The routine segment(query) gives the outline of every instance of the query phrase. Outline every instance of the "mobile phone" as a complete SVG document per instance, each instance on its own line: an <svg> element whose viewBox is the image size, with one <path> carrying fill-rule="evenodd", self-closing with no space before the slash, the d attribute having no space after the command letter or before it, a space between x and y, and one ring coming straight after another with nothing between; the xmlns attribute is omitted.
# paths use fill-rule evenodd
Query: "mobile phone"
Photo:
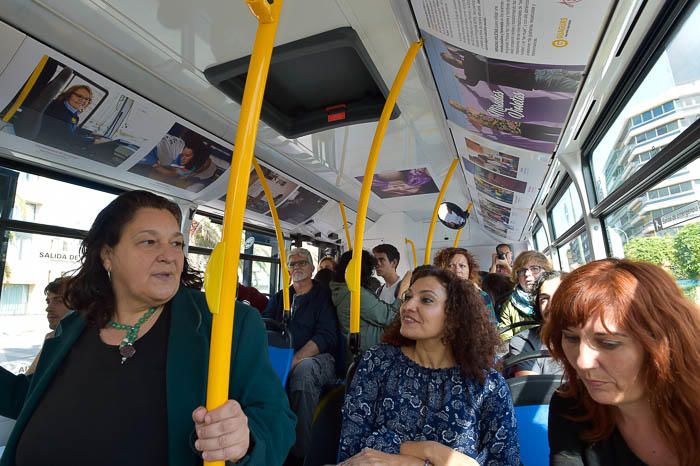
<svg viewBox="0 0 700 466"><path fill-rule="evenodd" d="M506 258L506 254L504 253L498 252L497 254L497 258L501 260L505 260Z"/></svg>

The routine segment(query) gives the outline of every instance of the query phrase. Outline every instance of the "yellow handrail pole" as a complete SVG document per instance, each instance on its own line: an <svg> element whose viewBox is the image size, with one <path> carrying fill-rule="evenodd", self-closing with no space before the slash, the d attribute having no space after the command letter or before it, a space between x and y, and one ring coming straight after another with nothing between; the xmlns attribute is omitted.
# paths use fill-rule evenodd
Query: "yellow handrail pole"
<svg viewBox="0 0 700 466"><path fill-rule="evenodd" d="M453 247L457 249L458 245L462 231L463 231L465 226L466 226L466 222L463 227L458 230L454 241ZM473 207L473 203L471 201L467 207L466 209L467 219Z"/></svg>
<svg viewBox="0 0 700 466"><path fill-rule="evenodd" d="M452 162L445 178L443 181L438 197L435 204L429 229L426 244L424 260L424 265L428 265L430 263L431 253L431 245L438 213L439 207L444 197L445 193L458 162L458 159L455 158Z"/></svg>
<svg viewBox="0 0 700 466"><path fill-rule="evenodd" d="M417 266L417 256L416 252L415 243L411 240L407 238L405 238L405 243L411 246L413 262L412 261L413 267L414 268L418 267Z"/></svg>
<svg viewBox="0 0 700 466"><path fill-rule="evenodd" d="M48 60L48 56L44 54L28 79L16 100L3 117L3 121L8 123L22 104L35 84L44 68Z"/></svg>
<svg viewBox="0 0 700 466"><path fill-rule="evenodd" d="M343 222L345 234L346 234L347 244L349 249L352 249L352 245L350 235L347 219L344 204L342 201L339 204L341 214Z"/></svg>
<svg viewBox="0 0 700 466"><path fill-rule="evenodd" d="M286 316L290 309L290 304L289 291L290 277L287 265L286 253L284 243L284 239L282 230L274 201L274 198L270 190L269 186L260 166L254 157L252 162L262 186L270 208L270 212L274 223L279 252L282 275L283 303L283 311Z"/></svg>
<svg viewBox="0 0 700 466"><path fill-rule="evenodd" d="M214 277L210 279L213 290L207 285L207 301L213 314L213 321L211 337L206 408L211 410L223 404L228 398L231 352L235 302L237 286L237 274L240 256L240 241L243 225L250 171L263 96L270 64L272 51L283 0L277 0L271 5L265 0L245 0L249 7L259 21L245 85L228 184L223 227L223 238L211 255L217 254L217 265L208 271ZM204 463L220 466L224 466L224 460Z"/></svg>
<svg viewBox="0 0 700 466"><path fill-rule="evenodd" d="M359 353L360 303L360 266L366 216L372 182L378 156L390 117L393 110L399 93L412 64L423 42L420 40L413 43L408 50L392 85L377 126L366 165L358 207L355 226L355 234L352 260L346 271L346 281L351 292L350 333L351 333L350 346L354 354Z"/></svg>

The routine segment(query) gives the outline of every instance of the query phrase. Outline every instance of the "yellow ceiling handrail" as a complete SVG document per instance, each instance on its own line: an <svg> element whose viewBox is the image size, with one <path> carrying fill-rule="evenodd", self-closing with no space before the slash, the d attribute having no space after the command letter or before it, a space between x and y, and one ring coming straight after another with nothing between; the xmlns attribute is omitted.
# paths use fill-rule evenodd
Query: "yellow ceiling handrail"
<svg viewBox="0 0 700 466"><path fill-rule="evenodd" d="M434 208L427 238L424 260L424 265L428 265L430 263L431 253L431 247L434 230L440 204L441 204L453 173L459 160L455 158L452 162L444 179L437 199Z"/></svg>
<svg viewBox="0 0 700 466"><path fill-rule="evenodd" d="M412 255L413 263L412 261L413 267L414 268L418 267L417 266L417 257L415 243L411 240L407 238L405 238L405 242L406 244L411 246Z"/></svg>
<svg viewBox="0 0 700 466"><path fill-rule="evenodd" d="M287 262L284 238L273 196L263 172L257 160L253 157L252 162L262 186L267 199L274 225L278 246L282 276L283 302L283 313L286 321L289 316L290 308L290 300L289 293L290 279L289 270L287 266Z"/></svg>
<svg viewBox="0 0 700 466"><path fill-rule="evenodd" d="M339 202L339 206L343 222L344 229L346 236L347 241L348 249L352 249L352 245L346 214L345 209L343 201Z"/></svg>
<svg viewBox="0 0 700 466"><path fill-rule="evenodd" d="M455 248L457 248L459 243L460 237L462 232L466 226L466 222L465 221L465 225L457 231L453 246ZM473 203L471 202L470 201L466 209L466 214L467 222L471 211L473 207Z"/></svg>
<svg viewBox="0 0 700 466"><path fill-rule="evenodd" d="M396 76L386 100L380 119L377 126L366 165L356 217L353 256L351 261L346 270L346 282L351 292L350 326L350 349L356 356L359 352L360 304L360 268L366 216L372 182L378 156L390 117L393 110L399 93L412 64L419 50L423 44L422 40L413 43L408 50Z"/></svg>
<svg viewBox="0 0 700 466"><path fill-rule="evenodd" d="M283 0L276 0L271 6L264 0L246 0L259 21L247 75L232 158L226 200L222 240L213 251L207 268L206 289L207 302L213 315L208 376L206 408L211 411L226 402L228 397L235 302L237 289L237 274L240 256L240 246L251 166L262 102ZM224 466L224 461L206 462L209 465Z"/></svg>

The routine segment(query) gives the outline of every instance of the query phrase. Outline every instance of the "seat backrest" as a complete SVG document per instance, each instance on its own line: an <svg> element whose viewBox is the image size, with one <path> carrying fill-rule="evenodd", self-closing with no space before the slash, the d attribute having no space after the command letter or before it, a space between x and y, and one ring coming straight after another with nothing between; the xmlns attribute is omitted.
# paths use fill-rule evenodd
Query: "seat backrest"
<svg viewBox="0 0 700 466"><path fill-rule="evenodd" d="M304 466L320 466L337 463L337 455L340 437L342 422L342 415L341 411L344 399L346 385L336 385L328 391L321 399L315 411L311 429L311 446L304 461Z"/></svg>
<svg viewBox="0 0 700 466"><path fill-rule="evenodd" d="M291 369L292 361L294 355L293 340L291 333L285 326L273 320L264 319L266 327L268 340L268 352L271 363L281 382L283 387L285 386Z"/></svg>
<svg viewBox="0 0 700 466"><path fill-rule="evenodd" d="M548 464L549 460L548 429L548 413L551 396L561 383L562 375L532 375L528 376L517 377L506 380L511 391L518 428L518 437L520 445L521 463L525 466Z"/></svg>

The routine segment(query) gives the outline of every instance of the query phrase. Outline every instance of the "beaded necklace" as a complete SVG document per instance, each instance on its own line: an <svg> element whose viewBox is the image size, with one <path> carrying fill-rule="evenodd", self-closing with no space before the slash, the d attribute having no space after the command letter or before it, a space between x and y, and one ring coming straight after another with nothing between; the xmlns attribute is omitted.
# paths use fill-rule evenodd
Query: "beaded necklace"
<svg viewBox="0 0 700 466"><path fill-rule="evenodd" d="M133 357L136 351L136 350L133 344L137 338L140 327L144 323L154 314L156 307L152 307L132 326L131 326L115 322L110 320L107 325L119 330L126 330L126 334L119 345L119 352L121 356L121 365L129 358Z"/></svg>

